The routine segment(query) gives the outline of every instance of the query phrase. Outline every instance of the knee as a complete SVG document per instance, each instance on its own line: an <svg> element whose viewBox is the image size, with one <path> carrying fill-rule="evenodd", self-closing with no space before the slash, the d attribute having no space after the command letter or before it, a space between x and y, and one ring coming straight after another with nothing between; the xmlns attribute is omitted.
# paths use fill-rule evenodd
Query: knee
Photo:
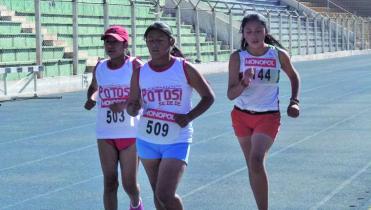
<svg viewBox="0 0 371 210"><path fill-rule="evenodd" d="M107 192L116 192L118 188L119 185L117 176L115 175L107 175L105 176L104 177L104 190Z"/></svg>
<svg viewBox="0 0 371 210"><path fill-rule="evenodd" d="M164 191L156 191L155 194L157 200L162 204L166 206L167 204L171 202L171 201L174 197L175 195L172 194Z"/></svg>
<svg viewBox="0 0 371 210"><path fill-rule="evenodd" d="M259 173L263 171L264 169L264 154L252 154L249 160L249 168L252 173Z"/></svg>
<svg viewBox="0 0 371 210"><path fill-rule="evenodd" d="M138 194L139 190L139 187L137 183L135 182L123 182L123 187L126 193L127 192L129 194Z"/></svg>

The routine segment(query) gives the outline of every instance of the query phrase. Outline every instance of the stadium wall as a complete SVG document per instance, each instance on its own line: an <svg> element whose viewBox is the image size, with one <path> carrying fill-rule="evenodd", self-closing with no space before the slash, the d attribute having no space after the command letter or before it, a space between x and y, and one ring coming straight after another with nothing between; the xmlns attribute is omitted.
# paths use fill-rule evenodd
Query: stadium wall
<svg viewBox="0 0 371 210"><path fill-rule="evenodd" d="M38 89L37 95L41 95L58 94L60 93L86 90L91 80L93 74L89 73L88 74L71 76L50 78L37 79ZM371 49L367 50L360 50L346 51L330 52L318 54L306 55L301 55L293 56L292 59L293 62L305 61L320 60L334 58L338 58L347 56L358 55L371 55ZM199 71L203 74L222 73L228 71L228 62L209 62L211 63L194 64ZM15 96L33 96L33 87L30 86L24 90L22 94L19 94L17 89L8 88L8 96L0 96L0 102L3 100L8 100ZM9 81L9 87L14 87L18 81Z"/></svg>

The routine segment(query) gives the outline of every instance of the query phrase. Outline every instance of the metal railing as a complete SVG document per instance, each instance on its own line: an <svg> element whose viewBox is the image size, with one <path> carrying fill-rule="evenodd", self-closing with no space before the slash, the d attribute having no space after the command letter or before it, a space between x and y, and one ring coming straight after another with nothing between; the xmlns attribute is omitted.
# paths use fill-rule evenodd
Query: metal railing
<svg viewBox="0 0 371 210"><path fill-rule="evenodd" d="M100 40L100 35L109 25L116 24L124 25L130 30L131 42L130 48L132 55L140 56L146 59L148 55L142 36L143 29L152 21L159 19L170 22L176 35L177 42L190 60L204 62L226 60L232 51L239 48L239 42L241 38L239 31L239 25L242 18L248 12L259 12L267 17L270 33L283 43L291 55L302 55L343 50L366 49L370 48L370 20L348 15L324 16L315 16L303 15L288 8L270 9L264 8L252 3L241 3L212 0L178 0L162 2L155 1L151 4L141 1L130 0L111 3L105 0L90 2L86 0L82 1L72 0L19 0L16 4L9 0L0 0L3 3L8 2L8 11L18 10L17 15L26 17L27 21L35 26L32 32L35 36L35 58L32 62L36 65L45 65L45 76L62 75L63 69L58 73L50 73L52 68L54 72L61 65L72 68L64 73L74 75L84 73L81 69L89 59L96 60L100 57L104 57L103 44ZM19 51L10 47L1 49L0 64L9 63L6 53L12 50ZM57 58L57 52L51 51L52 58L47 58L50 49L57 51L63 47L62 57ZM153 19L143 16L144 9L146 14L153 12ZM34 6L33 14L29 8L30 4ZM26 11L19 11L22 6ZM20 2L25 2L23 7ZM5 36L0 35L0 40ZM47 4L48 10L44 9Z"/></svg>

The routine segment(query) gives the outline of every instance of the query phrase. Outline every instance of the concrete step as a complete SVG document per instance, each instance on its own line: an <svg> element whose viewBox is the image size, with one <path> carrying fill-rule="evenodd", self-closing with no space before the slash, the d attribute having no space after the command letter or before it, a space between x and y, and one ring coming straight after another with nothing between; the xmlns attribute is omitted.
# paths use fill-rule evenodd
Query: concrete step
<svg viewBox="0 0 371 210"><path fill-rule="evenodd" d="M101 58L97 56L89 56L86 62L86 72L92 72L94 69L98 61L102 59Z"/></svg>
<svg viewBox="0 0 371 210"><path fill-rule="evenodd" d="M73 48L70 46L66 46L64 50L64 56L62 57L67 58L73 58L74 52L73 53ZM79 50L79 54L78 55L79 59L87 59L89 57L87 53L84 51Z"/></svg>
<svg viewBox="0 0 371 210"><path fill-rule="evenodd" d="M328 8L326 7L321 7L315 6L314 8L313 6L310 8L317 12L323 13L328 12Z"/></svg>
<svg viewBox="0 0 371 210"><path fill-rule="evenodd" d="M300 1L300 3L307 7L310 7L314 5L310 2L304 1Z"/></svg>

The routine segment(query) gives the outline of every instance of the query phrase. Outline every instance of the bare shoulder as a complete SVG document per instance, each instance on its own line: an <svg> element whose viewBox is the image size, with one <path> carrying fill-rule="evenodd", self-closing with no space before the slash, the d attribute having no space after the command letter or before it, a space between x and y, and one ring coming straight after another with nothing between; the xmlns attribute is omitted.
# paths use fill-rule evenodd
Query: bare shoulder
<svg viewBox="0 0 371 210"><path fill-rule="evenodd" d="M133 64L133 69L135 70L139 70L144 64L144 63L141 59L140 57L135 57L132 62Z"/></svg>
<svg viewBox="0 0 371 210"><path fill-rule="evenodd" d="M188 72L186 73L191 73L191 74L195 73L199 73L196 67L190 62L186 60L184 60L184 70Z"/></svg>
<svg viewBox="0 0 371 210"><path fill-rule="evenodd" d="M184 62L184 71L186 72L186 76L188 76L188 81L191 85L196 83L200 82L200 81L205 79L201 72L200 71L195 65L190 62L186 60Z"/></svg>
<svg viewBox="0 0 371 210"><path fill-rule="evenodd" d="M135 64L143 65L144 63L144 61L139 57L134 57L133 62Z"/></svg>
<svg viewBox="0 0 371 210"><path fill-rule="evenodd" d="M240 50L236 50L238 51L233 52L230 56L229 62L228 69L229 72L235 74L239 72L240 66Z"/></svg>
<svg viewBox="0 0 371 210"><path fill-rule="evenodd" d="M277 48L278 50L279 59L281 66L281 68L287 75L292 76L296 74L298 74L297 73L291 61L290 55L284 50Z"/></svg>
<svg viewBox="0 0 371 210"><path fill-rule="evenodd" d="M95 66L92 71L91 70L94 80L95 78L98 67L101 63L101 60L98 60Z"/></svg>
<svg viewBox="0 0 371 210"><path fill-rule="evenodd" d="M230 61L236 62L237 60L239 63L239 58L240 54L239 56L240 50L237 50L233 52L230 56Z"/></svg>
<svg viewBox="0 0 371 210"><path fill-rule="evenodd" d="M276 48L278 52L278 54L281 64L284 64L285 65L290 63L290 57L289 53L285 50L280 48Z"/></svg>

